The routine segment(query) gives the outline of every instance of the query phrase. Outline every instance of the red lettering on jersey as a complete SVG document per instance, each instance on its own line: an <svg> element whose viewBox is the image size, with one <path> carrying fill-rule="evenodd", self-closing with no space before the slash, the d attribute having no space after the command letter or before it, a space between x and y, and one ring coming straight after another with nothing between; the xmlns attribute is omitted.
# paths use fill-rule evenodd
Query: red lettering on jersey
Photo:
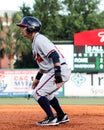
<svg viewBox="0 0 104 130"><path fill-rule="evenodd" d="M37 54L37 58L36 59L39 63L43 61L43 60L39 54Z"/></svg>

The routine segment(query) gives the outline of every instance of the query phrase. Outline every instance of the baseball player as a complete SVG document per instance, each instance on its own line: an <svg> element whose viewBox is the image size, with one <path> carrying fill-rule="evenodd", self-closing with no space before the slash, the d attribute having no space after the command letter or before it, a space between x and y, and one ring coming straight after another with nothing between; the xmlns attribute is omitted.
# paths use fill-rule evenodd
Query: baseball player
<svg viewBox="0 0 104 130"><path fill-rule="evenodd" d="M41 23L37 18L29 16L27 16L23 18L20 23L17 23L17 26L21 27L22 32L25 37L27 37L32 40L32 50L34 59L35 59L39 66L39 70L33 82L32 88L34 89L33 92L33 96L34 98L38 103L44 111L46 113L46 117L44 120L37 122L36 121L36 125L43 126L57 125L61 123L69 122L69 118L67 114L63 111L60 104L59 103L58 99L54 96L54 92L58 90L59 88L63 86L63 84L69 80L71 72L70 68L68 66L64 57L61 53L56 47L48 38L41 34L40 33ZM51 107L56 111L56 115L54 115L54 114Z"/></svg>

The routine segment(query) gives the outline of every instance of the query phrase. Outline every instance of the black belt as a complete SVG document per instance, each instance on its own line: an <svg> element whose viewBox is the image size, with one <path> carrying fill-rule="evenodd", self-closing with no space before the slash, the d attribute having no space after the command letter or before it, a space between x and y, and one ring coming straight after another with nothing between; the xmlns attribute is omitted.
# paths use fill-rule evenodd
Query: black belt
<svg viewBox="0 0 104 130"><path fill-rule="evenodd" d="M60 64L62 65L67 64L65 63L67 62L63 62L63 63Z"/></svg>

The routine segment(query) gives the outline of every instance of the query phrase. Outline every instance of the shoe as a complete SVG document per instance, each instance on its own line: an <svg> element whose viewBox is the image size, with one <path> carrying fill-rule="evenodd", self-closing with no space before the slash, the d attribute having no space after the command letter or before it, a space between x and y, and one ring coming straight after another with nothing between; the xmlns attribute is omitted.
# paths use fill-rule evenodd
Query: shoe
<svg viewBox="0 0 104 130"><path fill-rule="evenodd" d="M65 115L58 115L57 117L59 125L61 123L65 123L70 121L70 120L67 114L63 114Z"/></svg>
<svg viewBox="0 0 104 130"><path fill-rule="evenodd" d="M41 126L52 126L60 124L57 122L57 118L55 117L48 117L46 118L42 121L38 122L36 122L36 125Z"/></svg>

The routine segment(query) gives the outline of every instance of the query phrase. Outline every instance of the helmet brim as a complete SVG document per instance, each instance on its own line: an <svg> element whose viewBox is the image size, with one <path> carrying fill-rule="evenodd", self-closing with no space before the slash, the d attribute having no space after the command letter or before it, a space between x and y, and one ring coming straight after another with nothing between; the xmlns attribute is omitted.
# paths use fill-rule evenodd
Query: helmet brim
<svg viewBox="0 0 104 130"><path fill-rule="evenodd" d="M27 27L27 25L25 24L19 23L15 24L20 27Z"/></svg>

